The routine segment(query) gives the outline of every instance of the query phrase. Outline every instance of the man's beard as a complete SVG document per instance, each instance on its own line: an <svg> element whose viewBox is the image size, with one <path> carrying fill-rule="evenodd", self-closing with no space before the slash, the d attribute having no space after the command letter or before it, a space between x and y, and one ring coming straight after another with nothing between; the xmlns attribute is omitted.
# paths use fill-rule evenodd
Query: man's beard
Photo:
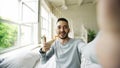
<svg viewBox="0 0 120 68"><path fill-rule="evenodd" d="M68 38L68 33L64 32L63 31L64 35L62 37L61 34L63 32L61 32L59 37L60 39L64 39Z"/></svg>

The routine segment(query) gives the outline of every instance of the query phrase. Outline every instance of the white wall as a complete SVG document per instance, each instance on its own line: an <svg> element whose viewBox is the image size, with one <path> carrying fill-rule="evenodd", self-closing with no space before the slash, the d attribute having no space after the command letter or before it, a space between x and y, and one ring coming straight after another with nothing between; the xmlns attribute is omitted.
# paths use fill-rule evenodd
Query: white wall
<svg viewBox="0 0 120 68"><path fill-rule="evenodd" d="M70 19L70 23L73 25L74 35L75 37L79 37L81 33L80 34L81 30L80 32L80 27L83 23L87 29L88 28L92 29L96 31L98 31L96 13L96 5L94 4L95 5L91 4L86 5L88 4L86 4L81 6L75 6L77 5L73 6L70 7L69 5L67 10L63 10L57 9L59 10L54 9L53 12L53 13L59 17L66 17L69 21Z"/></svg>

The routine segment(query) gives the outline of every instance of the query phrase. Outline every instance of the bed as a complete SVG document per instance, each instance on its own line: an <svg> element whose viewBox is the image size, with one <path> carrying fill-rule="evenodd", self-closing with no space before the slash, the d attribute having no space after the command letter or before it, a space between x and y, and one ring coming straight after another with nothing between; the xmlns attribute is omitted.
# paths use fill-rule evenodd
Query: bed
<svg viewBox="0 0 120 68"><path fill-rule="evenodd" d="M2 59L0 56L1 61L0 64L0 68L55 68L55 56L51 56L53 57L45 64L44 65L40 63L40 57L39 52L39 48L34 48L36 49L28 50L24 50L18 53L14 54L10 54L10 55L6 57L2 57Z"/></svg>

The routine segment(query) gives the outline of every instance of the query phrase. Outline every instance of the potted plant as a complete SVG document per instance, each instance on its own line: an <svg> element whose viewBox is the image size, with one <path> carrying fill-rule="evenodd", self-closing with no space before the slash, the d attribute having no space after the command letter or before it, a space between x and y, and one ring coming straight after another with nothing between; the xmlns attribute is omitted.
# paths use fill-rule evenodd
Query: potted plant
<svg viewBox="0 0 120 68"><path fill-rule="evenodd" d="M96 36L96 32L93 30L89 29L87 30L88 32L88 43L92 41Z"/></svg>

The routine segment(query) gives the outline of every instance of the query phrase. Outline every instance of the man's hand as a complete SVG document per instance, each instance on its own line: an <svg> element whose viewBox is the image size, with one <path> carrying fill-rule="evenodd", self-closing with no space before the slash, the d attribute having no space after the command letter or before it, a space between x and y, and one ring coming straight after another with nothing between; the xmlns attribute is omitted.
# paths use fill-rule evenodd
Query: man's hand
<svg viewBox="0 0 120 68"><path fill-rule="evenodd" d="M50 44L45 42L46 43L43 43L42 51L45 52L46 52L50 49L51 45Z"/></svg>
<svg viewBox="0 0 120 68"><path fill-rule="evenodd" d="M52 44L55 40L56 39L51 40L47 42L46 41L46 37L44 37L43 41L44 41L42 49L43 52L47 52L50 48Z"/></svg>

